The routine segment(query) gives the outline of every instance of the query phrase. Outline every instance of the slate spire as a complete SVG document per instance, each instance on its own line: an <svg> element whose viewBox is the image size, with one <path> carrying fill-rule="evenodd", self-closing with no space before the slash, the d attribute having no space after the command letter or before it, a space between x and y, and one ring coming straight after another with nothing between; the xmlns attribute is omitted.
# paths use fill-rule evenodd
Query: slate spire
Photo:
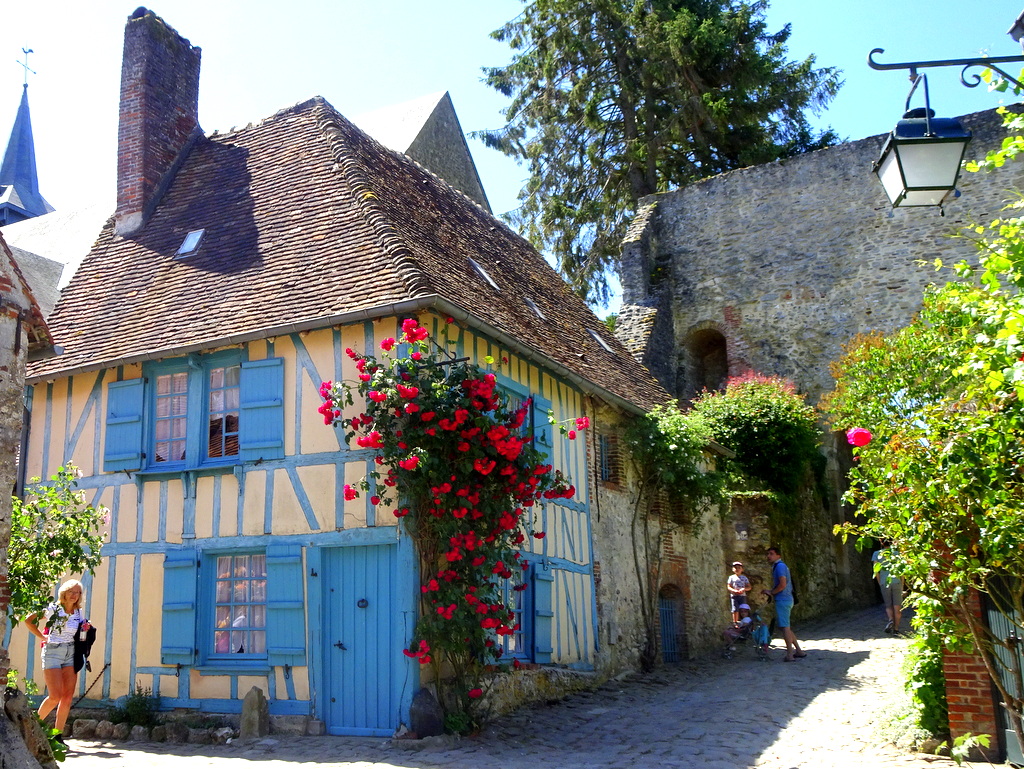
<svg viewBox="0 0 1024 769"><path fill-rule="evenodd" d="M8 224L48 213L54 210L39 193L39 189L26 83L23 88L21 101L0 169L0 225Z"/></svg>

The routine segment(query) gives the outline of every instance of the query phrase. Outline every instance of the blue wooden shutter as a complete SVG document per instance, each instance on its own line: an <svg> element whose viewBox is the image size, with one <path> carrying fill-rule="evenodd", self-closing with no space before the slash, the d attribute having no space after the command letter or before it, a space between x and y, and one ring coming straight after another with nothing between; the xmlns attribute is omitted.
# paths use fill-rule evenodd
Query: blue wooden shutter
<svg viewBox="0 0 1024 769"><path fill-rule="evenodd" d="M198 575L196 551L190 549L167 552L164 565L164 585L162 611L161 660L162 664L176 664L189 665L193 663L196 646L196 596Z"/></svg>
<svg viewBox="0 0 1024 769"><path fill-rule="evenodd" d="M284 409L283 405L284 373L283 358L274 358L243 362L241 366L240 389L240 425L239 430L240 458L244 461L254 461L260 459L275 459L284 457Z"/></svg>
<svg viewBox="0 0 1024 769"><path fill-rule="evenodd" d="M112 472L140 469L142 465L144 390L144 379L135 379L108 383L107 388L107 410L105 432L103 468L105 472Z"/></svg>
<svg viewBox="0 0 1024 769"><path fill-rule="evenodd" d="M268 660L271 665L305 665L305 610L303 584L302 548L298 545L275 545L267 547L267 644Z"/></svg>
<svg viewBox="0 0 1024 769"><path fill-rule="evenodd" d="M533 399L532 420L534 444L536 449L544 454L550 462L552 455L552 426L548 420L548 412L551 408L551 402L534 394Z"/></svg>
<svg viewBox="0 0 1024 769"><path fill-rule="evenodd" d="M533 662L540 664L546 664L552 662L553 645L552 641L553 623L553 587L554 577L550 566L547 562L531 563L533 574Z"/></svg>

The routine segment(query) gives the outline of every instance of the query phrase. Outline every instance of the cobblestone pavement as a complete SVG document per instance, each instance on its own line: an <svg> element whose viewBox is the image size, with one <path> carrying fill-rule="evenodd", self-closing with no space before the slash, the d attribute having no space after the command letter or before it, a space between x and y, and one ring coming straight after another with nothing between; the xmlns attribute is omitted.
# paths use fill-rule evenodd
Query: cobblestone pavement
<svg viewBox="0 0 1024 769"><path fill-rule="evenodd" d="M271 737L260 741L215 746L69 741L71 752L64 769L254 769L294 769L294 763L353 769L573 769L591 768L682 769L951 769L956 766L948 759L903 754L879 736L877 721L898 687L895 675L907 641L883 634L884 615L877 609L846 612L817 622L794 625L808 657L783 665L781 649L774 649L769 662L758 662L751 648L741 647L734 660L708 659L663 669L652 675L611 682L593 692L578 694L554 705L523 709L477 736L446 745L413 751L384 739L333 737Z"/></svg>

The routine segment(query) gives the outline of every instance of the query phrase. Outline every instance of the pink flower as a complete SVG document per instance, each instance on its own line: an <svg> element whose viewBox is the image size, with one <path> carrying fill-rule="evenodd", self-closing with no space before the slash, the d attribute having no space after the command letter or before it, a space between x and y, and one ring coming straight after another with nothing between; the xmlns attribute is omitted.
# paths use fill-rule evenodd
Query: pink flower
<svg viewBox="0 0 1024 769"><path fill-rule="evenodd" d="M546 532L536 532L532 535L537 539L542 539L546 536Z"/></svg>
<svg viewBox="0 0 1024 769"><path fill-rule="evenodd" d="M866 445L871 442L873 436L872 436L871 432L864 428L853 428L848 431L846 435L848 443L856 447L861 447Z"/></svg>
<svg viewBox="0 0 1024 769"><path fill-rule="evenodd" d="M480 698L483 693L481 688L475 688L468 691L468 696L472 699Z"/></svg>
<svg viewBox="0 0 1024 769"><path fill-rule="evenodd" d="M389 337L382 340L380 346L382 350L388 351L392 350L396 343L396 339Z"/></svg>
<svg viewBox="0 0 1024 769"><path fill-rule="evenodd" d="M575 421L577 430L582 430L587 428L590 426L590 422L589 417L584 416L582 417L578 417Z"/></svg>
<svg viewBox="0 0 1024 769"><path fill-rule="evenodd" d="M328 399L332 385L332 383L329 379L328 381L323 381L320 387L319 392L322 398Z"/></svg>
<svg viewBox="0 0 1024 769"><path fill-rule="evenodd" d="M350 485L345 483L344 488L344 496L345 500L352 500L357 498L358 494L357 490Z"/></svg>
<svg viewBox="0 0 1024 769"><path fill-rule="evenodd" d="M422 356L422 353L418 351L415 351L410 353L410 358L413 360L417 361L421 360Z"/></svg>
<svg viewBox="0 0 1024 769"><path fill-rule="evenodd" d="M370 499L372 505L376 506L380 504L381 500L379 496L372 496Z"/></svg>
<svg viewBox="0 0 1024 769"><path fill-rule="evenodd" d="M577 436L577 434L575 430L569 430L568 433L568 437L570 440L574 440Z"/></svg>
<svg viewBox="0 0 1024 769"><path fill-rule="evenodd" d="M370 390L367 394L368 397L375 402L381 403L387 399L387 394L374 390Z"/></svg>
<svg viewBox="0 0 1024 769"><path fill-rule="evenodd" d="M416 469L420 459L418 455L414 455L398 462L399 466L403 469L411 471Z"/></svg>

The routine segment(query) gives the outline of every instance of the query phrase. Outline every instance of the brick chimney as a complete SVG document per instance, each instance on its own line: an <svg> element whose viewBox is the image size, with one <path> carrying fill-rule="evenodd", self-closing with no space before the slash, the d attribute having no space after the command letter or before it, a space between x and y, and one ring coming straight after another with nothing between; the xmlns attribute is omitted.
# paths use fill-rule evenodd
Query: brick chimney
<svg viewBox="0 0 1024 769"><path fill-rule="evenodd" d="M152 212L191 146L202 133L198 123L198 89L201 52L152 12L141 6L129 18L126 25L123 57L118 139L116 232L120 235L129 235L139 230Z"/></svg>

